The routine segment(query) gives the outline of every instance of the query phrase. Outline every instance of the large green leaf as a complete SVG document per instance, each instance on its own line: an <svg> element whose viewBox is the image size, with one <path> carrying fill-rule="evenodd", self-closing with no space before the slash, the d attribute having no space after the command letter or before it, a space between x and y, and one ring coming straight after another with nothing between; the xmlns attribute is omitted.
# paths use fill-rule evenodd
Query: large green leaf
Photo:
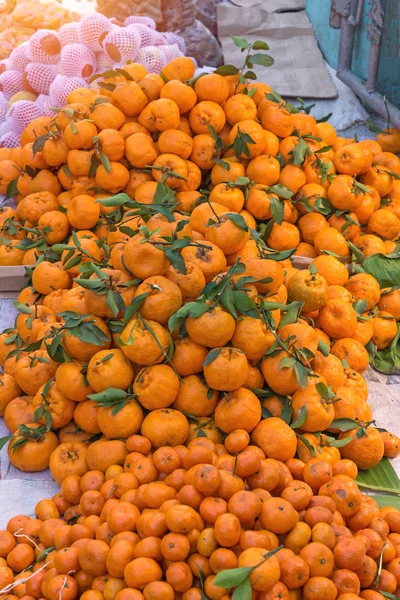
<svg viewBox="0 0 400 600"><path fill-rule="evenodd" d="M399 326L397 336L393 340L389 347L379 351L375 354L372 360L372 364L375 369L386 374L400 371L400 328Z"/></svg>
<svg viewBox="0 0 400 600"><path fill-rule="evenodd" d="M380 508L383 507L390 506L399 510L400 510L400 496L391 494L370 494L377 503Z"/></svg>
<svg viewBox="0 0 400 600"><path fill-rule="evenodd" d="M390 462L387 458L383 458L379 464L369 470L359 471L356 480L357 484L361 487L384 492L391 492L400 497L400 481Z"/></svg>
<svg viewBox="0 0 400 600"><path fill-rule="evenodd" d="M379 253L369 256L364 260L362 266L366 272L374 276L379 283L381 288L394 286L395 285L400 285L400 253L397 248L392 254L386 255Z"/></svg>

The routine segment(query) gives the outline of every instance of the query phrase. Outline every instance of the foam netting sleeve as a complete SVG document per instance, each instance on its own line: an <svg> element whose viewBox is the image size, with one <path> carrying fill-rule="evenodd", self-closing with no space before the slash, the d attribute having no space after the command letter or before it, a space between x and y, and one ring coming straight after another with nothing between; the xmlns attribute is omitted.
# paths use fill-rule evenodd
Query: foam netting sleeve
<svg viewBox="0 0 400 600"><path fill-rule="evenodd" d="M79 42L85 45L94 52L99 52L103 50L102 42L105 36L112 30L113 26L109 19L99 13L83 15L80 21L78 31Z"/></svg>
<svg viewBox="0 0 400 600"><path fill-rule="evenodd" d="M80 77L84 79L88 78L96 71L97 63L95 53L86 46L80 43L73 43L64 47L61 52L61 59L60 61L65 75L73 77Z"/></svg>
<svg viewBox="0 0 400 600"><path fill-rule="evenodd" d="M7 100L1 92L0 95L0 123L3 123L8 113L8 102Z"/></svg>
<svg viewBox="0 0 400 600"><path fill-rule="evenodd" d="M124 30L130 31L132 30L137 32L140 36L140 46L142 47L151 45L155 45L155 44L158 39L158 32L157 32L142 24L133 23L129 25L124 28Z"/></svg>
<svg viewBox="0 0 400 600"><path fill-rule="evenodd" d="M12 70L8 70L0 75L0 90L8 100L15 94L23 89L23 76L21 72L16 71Z"/></svg>
<svg viewBox="0 0 400 600"><path fill-rule="evenodd" d="M57 35L54 31L42 29L44 30L39 30L32 35L29 41L28 50L28 55L33 62L37 62L45 64L55 64L59 61L61 46L60 41Z"/></svg>
<svg viewBox="0 0 400 600"><path fill-rule="evenodd" d="M182 54L177 44L172 44L174 45L166 45L162 47L162 50L165 56L166 62L167 63L173 60L174 59L182 56ZM196 62L194 58L194 62Z"/></svg>
<svg viewBox="0 0 400 600"><path fill-rule="evenodd" d="M150 47L145 47L139 50L136 57L136 62L140 63L146 68L149 73L159 73L164 67L167 63L165 53L163 47L149 46Z"/></svg>
<svg viewBox="0 0 400 600"><path fill-rule="evenodd" d="M181 52L185 55L186 51L186 47L185 43L184 38L173 32L164 32L163 35L165 39L167 44L171 45L173 44L177 44Z"/></svg>
<svg viewBox="0 0 400 600"><path fill-rule="evenodd" d="M5 134L0 137L0 147L11 148L17 148L20 144L20 134L11 131L7 131Z"/></svg>
<svg viewBox="0 0 400 600"><path fill-rule="evenodd" d="M69 77L62 75L57 75L50 87L50 99L52 106L57 107L63 107L66 103L67 96L74 90L82 87L86 87L86 82L84 79L76 77Z"/></svg>
<svg viewBox="0 0 400 600"><path fill-rule="evenodd" d="M105 51L114 61L116 63L126 62L128 60L136 60L137 54L141 45L141 38L139 33L134 29L130 29L114 26L111 32L107 34L103 41L103 47Z"/></svg>
<svg viewBox="0 0 400 600"><path fill-rule="evenodd" d="M40 94L35 101L36 106L39 108L40 112L41 115L48 116L53 116L55 115L54 110L51 109L55 106L54 105L51 101L50 95Z"/></svg>
<svg viewBox="0 0 400 600"><path fill-rule="evenodd" d="M8 113L7 121L10 125L10 131L20 134L27 125L36 118L41 116L42 114L39 107L33 102L25 100L21 100L13 103Z"/></svg>
<svg viewBox="0 0 400 600"><path fill-rule="evenodd" d="M101 73L109 69L112 69L115 65L114 61L112 60L106 52L103 51L96 54L97 70L98 73ZM97 87L97 83L95 81L94 83L94 87Z"/></svg>
<svg viewBox="0 0 400 600"><path fill-rule="evenodd" d="M23 72L27 64L31 63L31 60L28 55L29 43L28 41L24 42L14 49L11 53L8 60L8 68L14 70L18 71Z"/></svg>
<svg viewBox="0 0 400 600"><path fill-rule="evenodd" d="M79 26L80 26L79 22L70 22L72 23L67 23L62 26L58 31L58 37L60 41L62 47L66 46L66 45L79 42Z"/></svg>
<svg viewBox="0 0 400 600"><path fill-rule="evenodd" d="M55 65L50 65L32 62L26 66L23 76L23 81L24 89L40 94L48 94L51 86L57 74Z"/></svg>
<svg viewBox="0 0 400 600"><path fill-rule="evenodd" d="M137 16L133 15L124 20L124 26L128 26L132 24L142 24L148 27L153 30L157 29L156 28L156 24L154 20L152 18L144 16L137 15Z"/></svg>

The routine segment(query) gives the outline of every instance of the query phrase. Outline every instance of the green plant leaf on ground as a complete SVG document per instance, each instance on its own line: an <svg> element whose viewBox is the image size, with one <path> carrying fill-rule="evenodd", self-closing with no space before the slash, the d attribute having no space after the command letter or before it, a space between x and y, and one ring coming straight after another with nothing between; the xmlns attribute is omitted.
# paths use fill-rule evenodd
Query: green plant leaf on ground
<svg viewBox="0 0 400 600"><path fill-rule="evenodd" d="M379 351L375 354L371 361L372 366L377 370L383 373L387 374L400 371L400 327L399 325L397 335L393 340L389 347Z"/></svg>
<svg viewBox="0 0 400 600"><path fill-rule="evenodd" d="M379 283L381 288L394 286L400 284L400 254L398 246L393 253L386 255L379 253L369 256L364 260L362 266L365 271L375 277Z"/></svg>
<svg viewBox="0 0 400 600"><path fill-rule="evenodd" d="M379 464L368 470L363 471L359 471L356 480L356 482L360 487L383 492L393 493L400 498L400 481L390 462L387 458L383 458Z"/></svg>
<svg viewBox="0 0 400 600"><path fill-rule="evenodd" d="M399 510L400 510L400 496L391 494L369 494L377 503L380 509L381 508L386 506L390 506Z"/></svg>

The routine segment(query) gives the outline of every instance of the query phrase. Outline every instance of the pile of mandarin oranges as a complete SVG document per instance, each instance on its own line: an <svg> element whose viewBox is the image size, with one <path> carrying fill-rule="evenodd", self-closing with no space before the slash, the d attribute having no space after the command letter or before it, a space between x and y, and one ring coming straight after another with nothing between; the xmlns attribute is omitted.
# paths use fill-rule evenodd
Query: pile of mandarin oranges
<svg viewBox="0 0 400 600"><path fill-rule="evenodd" d="M106 75L97 88L72 91L65 106L50 117L37 118L21 133L21 148L0 150L0 193L16 199L15 208L7 202L0 208L0 266L26 265L30 281L18 296L15 326L0 334L0 412L11 435L1 440L14 467L27 472L49 469L61 491L36 505L34 516L16 515L0 533L0 596L1 600L292 600L393 600L400 590L400 512L359 491L356 474L400 453L400 438L375 427L363 374L369 366L368 345L382 352L396 341L400 316L400 288L383 286L363 265L363 258L395 256L400 229L400 133L390 128L375 141L338 138L332 126L287 103L266 84L216 72L194 78L195 64L188 58L178 58L156 76L134 62Z"/></svg>

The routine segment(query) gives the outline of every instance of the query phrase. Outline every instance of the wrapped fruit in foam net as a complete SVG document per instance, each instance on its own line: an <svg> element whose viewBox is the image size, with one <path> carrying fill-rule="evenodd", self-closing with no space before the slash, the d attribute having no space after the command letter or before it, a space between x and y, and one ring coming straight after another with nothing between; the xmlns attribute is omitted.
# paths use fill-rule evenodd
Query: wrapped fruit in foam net
<svg viewBox="0 0 400 600"><path fill-rule="evenodd" d="M102 43L105 37L112 29L112 24L110 20L102 15L97 13L83 16L79 22L78 33L79 42L85 45L94 52L100 52L104 49Z"/></svg>
<svg viewBox="0 0 400 600"><path fill-rule="evenodd" d="M55 32L43 29L36 32L31 38L28 45L28 57L34 62L45 64L55 64L59 61L61 48L60 40Z"/></svg>
<svg viewBox="0 0 400 600"><path fill-rule="evenodd" d="M61 57L60 61L63 72L65 75L73 77L79 77L83 79L87 79L94 74L97 65L95 53L86 46L80 43L73 43L63 47L61 53Z"/></svg>
<svg viewBox="0 0 400 600"><path fill-rule="evenodd" d="M89 78L94 75L124 65L126 61L133 61L142 63L149 73L159 73L166 63L176 57L182 56L184 49L184 39L173 33L169 34L157 32L155 21L148 17L134 16L129 17L122 26L116 24L110 19L99 13L83 15L79 21L66 23L57 31L41 29L33 33L29 40L14 49L9 58L3 61L0 67L0 89L6 98L12 102L18 100L26 100L35 101L37 96L49 96L48 102L43 98L35 105L39 108L46 106L44 114L49 114L49 106L62 107L69 92L77 88L90 85ZM8 115L0 115L0 124ZM15 95L23 91L27 94L21 97Z"/></svg>
<svg viewBox="0 0 400 600"><path fill-rule="evenodd" d="M79 42L79 26L80 26L79 22L71 22L73 23L68 23L62 26L58 31L58 36L60 43L62 47L66 45Z"/></svg>
<svg viewBox="0 0 400 600"><path fill-rule="evenodd" d="M23 86L25 90L38 94L49 94L51 84L53 83L57 73L57 65L51 64L44 64L32 62L25 67L23 74Z"/></svg>
<svg viewBox="0 0 400 600"><path fill-rule="evenodd" d="M34 102L21 100L14 102L9 110L7 117L7 122L10 127L10 131L17 133L21 133L29 124L32 121L42 114L39 106Z"/></svg>
<svg viewBox="0 0 400 600"><path fill-rule="evenodd" d="M9 69L18 71L23 72L25 68L31 61L28 53L29 43L28 41L23 43L12 51L7 64Z"/></svg>

